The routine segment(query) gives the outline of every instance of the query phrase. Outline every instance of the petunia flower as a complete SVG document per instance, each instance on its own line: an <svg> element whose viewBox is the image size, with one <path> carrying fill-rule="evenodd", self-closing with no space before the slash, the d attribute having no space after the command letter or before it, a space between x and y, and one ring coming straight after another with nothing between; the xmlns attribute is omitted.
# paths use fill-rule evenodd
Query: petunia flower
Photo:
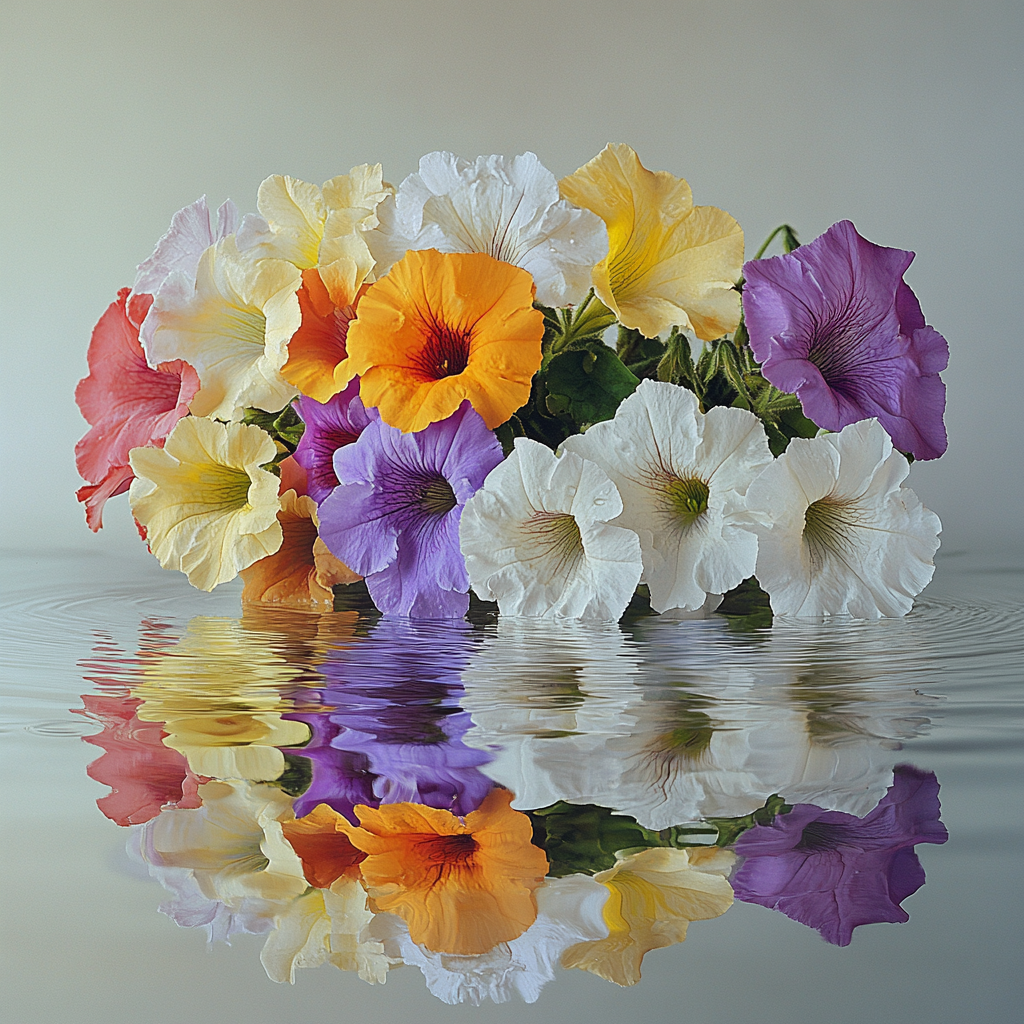
<svg viewBox="0 0 1024 1024"><path fill-rule="evenodd" d="M131 485L130 502L134 516L146 529L150 549L164 568L179 569L199 589L210 590L281 546L284 534L276 516L281 506L278 494L279 478L260 467L275 458L277 449L268 434L255 425L225 424L195 416L180 420L162 448L134 448L129 459L136 478Z"/></svg>
<svg viewBox="0 0 1024 1024"><path fill-rule="evenodd" d="M744 410L716 406L703 415L693 392L672 384L646 380L619 407L613 419L595 424L583 434L567 438L562 448L597 463L609 476L621 494L622 512L613 522L638 534L643 555L643 580L650 588L652 609L662 612L673 609L701 609L709 595L722 595L753 574L758 545L745 520L745 492L759 472L772 461L764 429L756 416Z"/></svg>
<svg viewBox="0 0 1024 1024"><path fill-rule="evenodd" d="M336 176L320 187L288 176L272 175L260 184L257 205L262 217L246 216L237 235L239 247L257 258L285 259L301 270L318 267L327 289L336 303L342 306L353 301L359 286L373 268L373 259L365 242L365 233L377 226L376 208L392 191L392 187L383 182L381 164L352 167L350 174Z"/></svg>
<svg viewBox="0 0 1024 1024"><path fill-rule="evenodd" d="M148 340L154 324L145 322L153 298L172 274L180 274L194 285L200 259L205 250L234 233L238 225L238 211L231 199L226 201L218 208L215 225L205 197L205 195L173 215L169 229L158 242L152 255L138 266L127 307L131 321L142 328L143 341Z"/></svg>
<svg viewBox="0 0 1024 1024"><path fill-rule="evenodd" d="M288 344L288 358L281 370L282 377L304 394L322 404L344 389L353 376L348 358L347 339L349 325L356 318L358 303L367 286L362 284L351 300L338 305L328 291L317 268L302 270L302 282L297 294L302 321Z"/></svg>
<svg viewBox="0 0 1024 1024"><path fill-rule="evenodd" d="M128 491L133 475L127 459L131 448L161 446L175 424L188 414L188 407L199 388L199 379L194 369L180 359L159 363L155 369L149 366L139 340L139 329L127 314L128 289L124 288L100 318L93 331L88 351L89 375L77 384L75 400L91 428L75 447L77 471L89 484L79 489L76 497L86 505L87 524L95 532L102 526L102 511L107 498Z"/></svg>
<svg viewBox="0 0 1024 1024"><path fill-rule="evenodd" d="M925 322L918 299L903 279L915 253L876 245L860 236L850 221L839 221L818 238L789 254L745 263L743 305L750 344L766 378L782 390L798 394L807 416L821 427L834 432L862 419L877 418L898 448L920 459L937 458L947 449L944 421L945 387L938 373L949 363L946 340Z"/></svg>
<svg viewBox="0 0 1024 1024"><path fill-rule="evenodd" d="M467 612L469 582L458 538L459 521L465 504L502 457L500 445L467 401L452 415L412 435L376 420L367 425L355 443L339 449L333 458L339 484L320 506L321 535L331 552L365 578L371 597L381 612L421 618L459 618Z"/></svg>
<svg viewBox="0 0 1024 1024"><path fill-rule="evenodd" d="M239 572L244 582L242 604L256 604L320 612L333 611L333 586L350 584L361 578L332 555L319 537L317 507L314 499L306 494L306 472L292 457L281 462L281 508L277 515L284 536L280 549ZM299 486L287 487L289 481Z"/></svg>
<svg viewBox="0 0 1024 1024"><path fill-rule="evenodd" d="M569 949L562 958L563 967L583 969L622 986L631 986L639 982L641 964L646 952L685 941L690 922L717 918L733 904L733 893L727 877L736 859L731 852L715 848L672 849L655 847L617 855L615 867L594 874L594 879L609 889L610 897L604 908L604 917L610 933L606 939L581 944Z"/></svg>
<svg viewBox="0 0 1024 1024"><path fill-rule="evenodd" d="M459 530L472 589L483 599L497 601L502 614L617 621L634 593L642 568L639 543L634 532L607 523L622 511L621 501L613 483L597 465L569 452L559 457L533 439L516 438L514 452L491 472L480 491L469 501Z"/></svg>
<svg viewBox="0 0 1024 1024"><path fill-rule="evenodd" d="M736 897L742 901L761 904L819 931L826 941L843 947L849 944L856 926L879 922L904 923L910 918L900 904L924 884L925 874L913 846L919 843L945 843L949 835L940 820L939 787L935 776L904 764L895 769L893 785L875 809L863 818L806 804L796 804L789 813L777 816L769 826L759 825L742 834L734 849L744 860L733 881Z"/></svg>
<svg viewBox="0 0 1024 1024"><path fill-rule="evenodd" d="M166 804L189 809L199 806L198 786L200 782L182 754L164 745L165 734L162 723L142 721L136 712L143 702L139 698L83 694L84 714L104 725L100 733L83 737L84 741L100 748L105 752L87 767L88 776L109 787L112 792L97 800L97 806L106 817L122 826L144 823L157 816Z"/></svg>
<svg viewBox="0 0 1024 1024"><path fill-rule="evenodd" d="M246 406L271 411L281 410L297 392L280 374L288 355L287 343L302 322L296 293L301 280L300 270L286 260L258 259L247 253L240 253L232 236L206 249L200 260L194 282L181 272L172 273L159 291L144 324L143 338L148 360L155 365L163 360L184 359L197 369L202 387L189 406L194 416L210 416L227 420L240 419Z"/></svg>
<svg viewBox="0 0 1024 1024"><path fill-rule="evenodd" d="M272 900L289 899L302 894L308 888L299 858L283 836L281 821L291 817L291 798L275 787L242 782L214 781L198 787L203 806L193 810L167 809L147 825L146 858L160 866L190 868L205 897L230 904L248 898Z"/></svg>
<svg viewBox="0 0 1024 1024"><path fill-rule="evenodd" d="M353 846L345 830L351 824L340 814L326 804L319 804L305 816L281 823L284 835L301 860L305 876L311 887L328 888L342 878L358 878L360 874L359 865L367 855Z"/></svg>
<svg viewBox="0 0 1024 1024"><path fill-rule="evenodd" d="M295 461L307 471L307 493L319 505L339 483L333 465L335 451L347 445L353 443L371 421L377 418L376 410L366 410L359 396L359 382L357 378L349 383L342 392L329 398L322 404L311 397L300 397L293 406L306 426L294 454Z"/></svg>
<svg viewBox="0 0 1024 1024"><path fill-rule="evenodd" d="M480 252L527 270L534 278L539 302L557 307L581 301L590 284L591 268L606 256L608 249L607 231L600 219L588 210L581 210L560 197L557 181L532 152L513 157L481 156L471 163L448 152L433 152L421 158L418 171L405 178L393 199L384 200L379 210L380 227L366 236L381 275L410 250L434 249L447 253Z"/></svg>
<svg viewBox="0 0 1024 1024"><path fill-rule="evenodd" d="M786 616L848 615L867 619L905 615L934 573L933 556L939 545L939 517L924 507L911 489L901 486L910 469L877 420L864 420L844 428L841 432L812 439L794 439L784 453L763 471L747 491L747 506L759 539L756 573L760 586L770 594L773 613Z"/></svg>
<svg viewBox="0 0 1024 1024"><path fill-rule="evenodd" d="M540 366L544 315L533 307L534 287L529 273L481 253L449 254L411 251L361 297L357 319L348 327L347 342L349 370L361 376L360 394L364 405L378 407L383 421L404 431L418 431L432 423L452 415L467 398L490 430L504 422L529 399L532 376Z"/></svg>
<svg viewBox="0 0 1024 1024"><path fill-rule="evenodd" d="M413 941L433 951L464 955L479 954L521 935L537 920L537 903L534 893L546 874L548 863L543 851L533 845L530 818L508 807L512 794L495 788L479 808L460 819L449 812L410 803L386 804L377 809L356 807L361 827L347 830L353 845L368 854L360 867L373 910L398 914L406 923Z"/></svg>
<svg viewBox="0 0 1024 1024"><path fill-rule="evenodd" d="M652 172L643 167L635 151L623 144L609 144L597 157L559 183L562 196L595 213L608 225L609 255L593 269L595 294L612 310L622 324L652 338L674 324L694 332L699 339L712 340L737 328L740 317L740 297L735 287L743 261L743 232L735 220L719 208L694 206L688 182L665 172Z"/></svg>
<svg viewBox="0 0 1024 1024"><path fill-rule="evenodd" d="M457 955L435 952L413 942L403 921L392 914L377 914L369 926L370 933L383 941L385 951L392 959L420 968L431 993L449 1005L468 1003L477 1006L487 1000L497 1003L508 1002L515 993L527 1004L536 1002L543 987L555 978L555 970L563 953L571 946L608 937L608 929L601 911L609 896L609 890L589 876L575 874L560 878L546 878L536 892L538 911L537 920L520 936L478 955Z"/></svg>
<svg viewBox="0 0 1024 1024"><path fill-rule="evenodd" d="M356 879L342 878L329 888L313 888L284 905L274 918L274 926L264 945L260 958L269 978L278 983L295 983L295 969L318 967L327 962L343 970L357 972L361 979L371 984L385 983L389 962L382 943L373 939L362 939L362 933L375 915L367 908L365 891Z"/></svg>

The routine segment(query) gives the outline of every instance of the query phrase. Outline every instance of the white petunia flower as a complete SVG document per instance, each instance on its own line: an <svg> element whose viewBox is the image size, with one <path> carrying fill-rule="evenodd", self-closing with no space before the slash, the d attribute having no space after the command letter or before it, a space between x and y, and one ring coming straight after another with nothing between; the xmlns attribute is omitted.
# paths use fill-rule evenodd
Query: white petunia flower
<svg viewBox="0 0 1024 1024"><path fill-rule="evenodd" d="M569 452L559 457L535 441L517 437L513 453L489 474L480 490L467 502L461 518L460 541L471 585L481 599L497 601L501 614L618 621L633 595L642 567L639 542L632 531L606 524L622 511L622 504L614 485L597 465Z"/></svg>
<svg viewBox="0 0 1024 1024"><path fill-rule="evenodd" d="M590 287L592 268L608 254L607 228L597 216L561 198L556 179L531 152L510 159L500 156L479 157L473 163L446 152L433 152L420 159L419 171L406 177L393 200L388 198L378 209L380 227L365 236L377 264L378 277L409 250L435 249L444 253L481 252L529 271L536 282L538 302L559 307L580 301Z"/></svg>
<svg viewBox="0 0 1024 1024"><path fill-rule="evenodd" d="M169 229L158 242L152 255L138 266L132 289L133 298L141 294L156 296L172 273L180 274L194 285L199 262L205 250L233 233L238 225L238 211L231 199L226 201L218 208L215 228L205 195L173 215ZM143 320L141 334L143 342L150 340L155 322Z"/></svg>
<svg viewBox="0 0 1024 1024"><path fill-rule="evenodd" d="M282 409L298 392L279 375L288 357L288 343L302 321L297 294L301 279L299 268L280 259L257 259L240 252L231 236L204 251L193 279L180 270L172 272L162 286L145 321L144 342L147 358L152 365L180 358L196 368L202 387L189 406L194 416L209 416L225 420L240 419L247 405L273 412Z"/></svg>
<svg viewBox="0 0 1024 1024"><path fill-rule="evenodd" d="M533 925L519 937L479 955L456 955L433 952L413 942L403 921L392 914L377 914L369 928L370 934L383 940L386 954L421 969L431 993L449 1005L464 1003L479 1005L487 999L495 1003L507 1002L515 992L527 1003L535 1003L544 985L555 978L554 970L566 950L580 943L600 941L608 936L609 931L602 914L610 890L590 877L576 873L562 878L548 878L536 891L538 915Z"/></svg>
<svg viewBox="0 0 1024 1024"><path fill-rule="evenodd" d="M701 415L695 394L677 385L644 380L633 394L621 403L613 420L596 423L583 434L566 439L561 448L597 463L611 477L621 496L624 511L613 522L638 534L643 554L643 581L649 585L652 607L660 613L673 609L701 609L709 595L722 595L753 574L757 555L757 539L747 526L745 493L753 480L772 459L761 422L746 410L716 407Z"/></svg>
<svg viewBox="0 0 1024 1024"><path fill-rule="evenodd" d="M759 539L756 575L762 587L770 594L773 613L782 616L848 615L866 619L905 615L932 576L941 525L937 516L922 505L912 490L901 486L910 469L905 457L893 450L891 440L875 419L853 423L838 433L811 439L794 439L784 453L752 484L746 497Z"/></svg>

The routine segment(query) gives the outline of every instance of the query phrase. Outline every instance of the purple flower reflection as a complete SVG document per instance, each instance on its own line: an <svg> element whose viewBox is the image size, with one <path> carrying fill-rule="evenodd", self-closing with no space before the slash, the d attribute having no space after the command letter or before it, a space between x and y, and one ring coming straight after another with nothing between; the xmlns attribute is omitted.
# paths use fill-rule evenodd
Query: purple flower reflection
<svg viewBox="0 0 1024 1024"><path fill-rule="evenodd" d="M946 339L926 323L920 304L903 277L914 256L912 252L875 245L860 236L850 221L840 221L815 240L789 254L745 263L744 314L752 350L766 378L781 390L797 394L808 417L826 430L837 431L854 422L876 417L898 447L920 459L934 459L946 451L947 441L943 420L945 387L938 374L949 362Z"/></svg>
<svg viewBox="0 0 1024 1024"><path fill-rule="evenodd" d="M357 802L371 805L410 801L464 815L476 809L493 787L493 781L478 770L491 756L465 745L461 739L473 722L457 705L463 691L460 675L468 660L472 634L466 622L433 623L383 618L363 642L337 652L317 668L328 679L327 686L302 692L303 710L283 717L306 722L314 733L309 745L290 751L313 761L313 784L296 802L295 814L301 816L323 801L356 824L352 808Z"/></svg>
<svg viewBox="0 0 1024 1024"><path fill-rule="evenodd" d="M854 927L879 922L903 923L910 918L899 904L923 885L926 878L913 846L918 843L944 843L949 835L940 821L939 787L935 775L904 765L895 767L893 784L874 810L863 818L806 804L796 804L788 814L777 816L770 826L756 826L741 836L733 849L745 860L732 881L736 898L776 910L819 931L828 942L842 946L849 945Z"/></svg>

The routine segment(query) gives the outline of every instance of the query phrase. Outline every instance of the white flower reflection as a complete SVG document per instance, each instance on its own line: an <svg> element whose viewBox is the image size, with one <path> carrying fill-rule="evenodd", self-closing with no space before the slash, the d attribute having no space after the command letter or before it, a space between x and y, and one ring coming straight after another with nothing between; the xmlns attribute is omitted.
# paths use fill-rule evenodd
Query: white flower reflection
<svg viewBox="0 0 1024 1024"><path fill-rule="evenodd" d="M494 759L481 769L516 795L511 806L521 810L543 807L561 800L580 803L599 802L609 780L603 769L606 743L612 736L629 736L632 720L627 712L638 696L631 680L639 671L638 657L617 625L561 621L503 619L478 650L463 675L465 694L461 704L470 714L475 725L464 737L465 744L489 751Z"/></svg>

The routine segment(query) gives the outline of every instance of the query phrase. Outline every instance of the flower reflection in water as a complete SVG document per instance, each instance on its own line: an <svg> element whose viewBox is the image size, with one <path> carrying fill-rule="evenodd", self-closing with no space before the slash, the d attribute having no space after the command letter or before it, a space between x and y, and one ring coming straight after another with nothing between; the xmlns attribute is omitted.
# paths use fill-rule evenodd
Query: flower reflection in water
<svg viewBox="0 0 1024 1024"><path fill-rule="evenodd" d="M271 980L294 983L296 970L330 964L377 984L399 962L419 967L432 994L449 1003L537 999L559 967L583 969L620 985L637 984L646 952L684 941L691 922L716 919L737 899L772 907L844 946L860 923L908 920L901 903L925 881L915 844L944 842L935 776L897 762L902 741L927 727L930 699L894 686L858 662L841 629L774 631L723 647L717 624L642 621L629 627L502 620L496 626L365 618L351 611L310 615L250 607L241 619L196 617L183 628L145 621L136 653L129 656L105 639L83 666L102 693L83 696L84 710L103 730L86 740L104 749L89 773L113 790L97 802L103 814L130 829L129 851L172 895L160 909L181 926L204 928L212 942L242 932L266 935L261 960Z"/></svg>

